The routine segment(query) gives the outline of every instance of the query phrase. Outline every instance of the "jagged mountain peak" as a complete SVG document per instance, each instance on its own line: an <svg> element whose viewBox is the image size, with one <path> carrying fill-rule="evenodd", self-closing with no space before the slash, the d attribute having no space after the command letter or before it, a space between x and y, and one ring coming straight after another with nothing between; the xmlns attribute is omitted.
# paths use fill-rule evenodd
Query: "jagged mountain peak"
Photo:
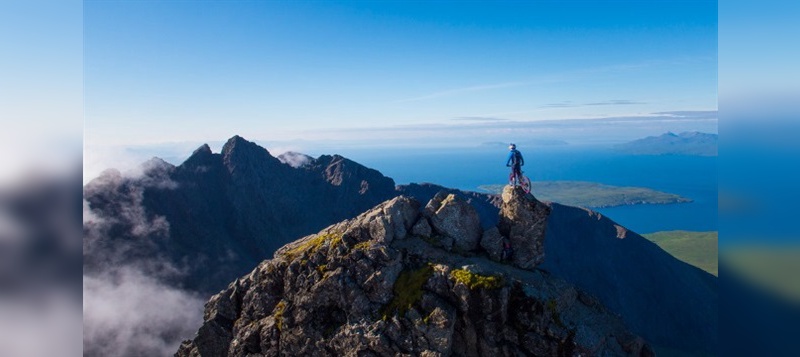
<svg viewBox="0 0 800 357"><path fill-rule="evenodd" d="M234 135L223 146L221 153L224 163L228 170L234 174L241 174L248 171L278 170L283 166L281 162L270 154L268 150L253 142L247 140L238 135Z"/></svg>
<svg viewBox="0 0 800 357"><path fill-rule="evenodd" d="M219 160L217 154L214 154L208 144L204 144L194 150L190 157L185 160L180 166L184 168L195 168L214 164L214 161Z"/></svg>
<svg viewBox="0 0 800 357"><path fill-rule="evenodd" d="M175 166L158 157L153 157L140 165L145 174L152 174L165 175L175 169Z"/></svg>
<svg viewBox="0 0 800 357"><path fill-rule="evenodd" d="M197 155L205 155L212 154L212 151L210 147L206 142L199 147L195 150L193 151L192 156Z"/></svg>
<svg viewBox="0 0 800 357"><path fill-rule="evenodd" d="M383 189L389 189L394 190L394 180L384 176L379 171L369 168L349 159L337 154L333 155L322 155L309 164L309 168L320 171L323 178L332 185L348 187L362 194L366 192L370 189L370 182L379 183Z"/></svg>
<svg viewBox="0 0 800 357"><path fill-rule="evenodd" d="M477 220L473 209L453 194L441 194L423 207L414 199L400 196L385 202L351 220L341 222L283 247L274 256L212 298L206 305L205 321L194 340L183 342L177 356L220 355L241 356L255 354L268 356L291 355L362 355L385 356L408 355L436 356L465 355L653 355L646 342L627 331L619 318L609 312L593 297L541 271L520 269L489 259L468 235L487 236L480 226L468 223ZM519 210L527 210L531 206L509 202Z"/></svg>
<svg viewBox="0 0 800 357"><path fill-rule="evenodd" d="M265 154L270 157L273 157L266 149L253 142L249 141L238 135L235 135L227 140L222 148L221 153L224 157L228 157L236 155L253 154L261 155Z"/></svg>

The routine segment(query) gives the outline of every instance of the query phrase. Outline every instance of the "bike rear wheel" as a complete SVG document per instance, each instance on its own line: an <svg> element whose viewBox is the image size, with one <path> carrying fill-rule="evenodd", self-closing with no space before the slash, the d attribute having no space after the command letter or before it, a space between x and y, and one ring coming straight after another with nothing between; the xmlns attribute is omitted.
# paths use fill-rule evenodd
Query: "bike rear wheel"
<svg viewBox="0 0 800 357"><path fill-rule="evenodd" d="M521 175L520 178L520 185L524 191L526 193L530 193L531 189L531 182L529 178L527 176Z"/></svg>

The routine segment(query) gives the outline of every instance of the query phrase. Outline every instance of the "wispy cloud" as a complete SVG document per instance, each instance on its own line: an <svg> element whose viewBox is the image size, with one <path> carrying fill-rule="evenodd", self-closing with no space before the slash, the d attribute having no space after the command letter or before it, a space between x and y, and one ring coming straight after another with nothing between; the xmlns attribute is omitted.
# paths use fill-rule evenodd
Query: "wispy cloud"
<svg viewBox="0 0 800 357"><path fill-rule="evenodd" d="M576 107L580 105L569 101L562 101L564 102L551 103L545 104L539 107L544 108L567 108Z"/></svg>
<svg viewBox="0 0 800 357"><path fill-rule="evenodd" d="M533 139L566 141L572 144L605 143L618 143L652 135L658 135L667 131L680 132L687 131L716 132L718 122L715 111L686 111L666 113L648 113L624 116L602 116L587 118L581 117L541 120L500 120L477 121L451 120L447 123L394 126L346 128L325 131L326 135L335 135L335 141L320 137L320 142L328 140L330 150L340 150L344 147L354 148L383 147L460 147L476 145L485 142L520 142ZM466 118L484 118L483 116L470 116ZM495 118L493 114L485 118Z"/></svg>
<svg viewBox="0 0 800 357"><path fill-rule="evenodd" d="M470 122L499 122L508 121L509 119L493 117L473 116L469 116L467 117L462 117L452 118L451 120L455 121Z"/></svg>
<svg viewBox="0 0 800 357"><path fill-rule="evenodd" d="M661 115L673 117L684 118L704 119L709 118L717 118L718 113L715 109L710 111L670 111L653 113L656 115Z"/></svg>
<svg viewBox="0 0 800 357"><path fill-rule="evenodd" d="M638 105L649 104L645 102L625 99L617 99L613 100L609 100L597 102L583 103L574 103L571 101L567 101L552 103L545 104L539 107L541 108L571 108L589 106L602 106L625 105Z"/></svg>
<svg viewBox="0 0 800 357"><path fill-rule="evenodd" d="M620 100L610 100L599 102L587 103L584 105L589 106L613 105L633 105L648 104L644 102L622 99Z"/></svg>

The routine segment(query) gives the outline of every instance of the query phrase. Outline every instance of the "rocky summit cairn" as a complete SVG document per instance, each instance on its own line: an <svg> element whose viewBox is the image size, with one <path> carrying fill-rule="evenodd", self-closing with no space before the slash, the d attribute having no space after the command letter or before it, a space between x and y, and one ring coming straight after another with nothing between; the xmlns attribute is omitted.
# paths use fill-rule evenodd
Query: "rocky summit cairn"
<svg viewBox="0 0 800 357"><path fill-rule="evenodd" d="M526 193L519 187L507 185L502 192L502 203L498 225L499 233L510 241L514 251L511 264L522 269L532 269L544 261L545 257L544 243L547 220L550 213L550 208L537 200L532 194Z"/></svg>
<svg viewBox="0 0 800 357"><path fill-rule="evenodd" d="M204 322L193 340L184 341L176 356L513 356L528 355L551 356L652 356L652 350L642 339L628 332L619 318L605 309L596 299L563 281L537 270L524 270L490 260L477 244L477 237L500 235L495 228L484 234L472 224L474 212L457 199L443 194L422 209L417 201L401 196L385 202L353 219L336 224L285 246L247 275L234 281L205 305ZM512 233L522 236L531 232L513 227ZM446 237L447 246L435 237Z"/></svg>

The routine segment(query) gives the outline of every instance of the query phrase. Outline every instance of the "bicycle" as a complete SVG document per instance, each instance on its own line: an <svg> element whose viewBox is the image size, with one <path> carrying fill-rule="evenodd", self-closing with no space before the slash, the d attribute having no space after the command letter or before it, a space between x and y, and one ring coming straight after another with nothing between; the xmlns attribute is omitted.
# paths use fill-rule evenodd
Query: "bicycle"
<svg viewBox="0 0 800 357"><path fill-rule="evenodd" d="M531 182L528 177L523 175L524 172L520 171L518 176L512 171L509 175L509 184L513 186L520 186L526 194L531 192Z"/></svg>

